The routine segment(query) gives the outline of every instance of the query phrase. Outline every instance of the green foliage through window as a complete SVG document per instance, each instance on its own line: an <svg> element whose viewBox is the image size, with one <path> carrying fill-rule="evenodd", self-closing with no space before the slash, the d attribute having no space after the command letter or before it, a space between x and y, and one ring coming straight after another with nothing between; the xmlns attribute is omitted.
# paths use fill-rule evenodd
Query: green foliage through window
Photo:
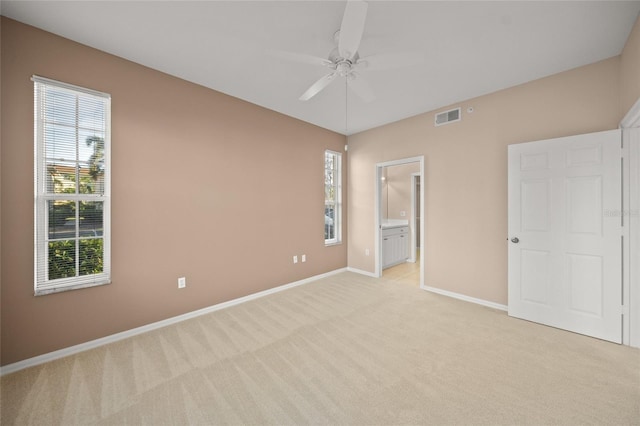
<svg viewBox="0 0 640 426"><path fill-rule="evenodd" d="M64 240L49 242L49 280L64 278L76 277L75 240ZM86 239L80 240L79 253L80 257L79 274L80 276L100 273L103 272L103 241L100 237L96 239Z"/></svg>

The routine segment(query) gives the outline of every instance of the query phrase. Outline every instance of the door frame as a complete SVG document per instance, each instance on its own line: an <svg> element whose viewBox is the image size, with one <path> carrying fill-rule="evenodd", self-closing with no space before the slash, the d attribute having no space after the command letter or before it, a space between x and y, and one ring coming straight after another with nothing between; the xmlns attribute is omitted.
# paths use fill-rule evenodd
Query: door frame
<svg viewBox="0 0 640 426"><path fill-rule="evenodd" d="M417 226L416 207L416 196L417 198L416 186L420 184L421 173L417 172L411 174L411 212L412 216L411 237L411 246L409 262L415 263L417 259L417 248L418 236L416 231L419 227ZM422 209L419 210L420 218L422 213Z"/></svg>
<svg viewBox="0 0 640 426"><path fill-rule="evenodd" d="M420 234L423 247L420 251L420 279L419 286L424 289L425 252L424 248L425 244L425 237L424 224L425 220L424 207L425 192L424 177L424 156L419 156L406 158L390 161L376 163L374 201L374 215L375 269L374 276L378 278L382 277L382 235L381 231L382 193L382 172L385 167L399 165L414 163L419 163L420 167L420 186L421 190L420 205Z"/></svg>
<svg viewBox="0 0 640 426"><path fill-rule="evenodd" d="M623 265L628 265L623 271L623 344L640 348L640 195L640 100L639 98L622 120L619 126L622 130L623 138L622 144L623 160L623 205L621 210L622 218L625 224L623 237L626 242L623 247Z"/></svg>

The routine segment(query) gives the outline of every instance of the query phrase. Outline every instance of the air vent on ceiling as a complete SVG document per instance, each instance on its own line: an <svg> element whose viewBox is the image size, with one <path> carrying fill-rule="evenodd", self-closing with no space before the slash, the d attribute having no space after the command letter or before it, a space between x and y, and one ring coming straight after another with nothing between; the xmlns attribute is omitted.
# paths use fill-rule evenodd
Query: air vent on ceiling
<svg viewBox="0 0 640 426"><path fill-rule="evenodd" d="M461 108L459 107L454 109L436 114L435 117L435 126L439 126L442 125L447 124L461 120Z"/></svg>

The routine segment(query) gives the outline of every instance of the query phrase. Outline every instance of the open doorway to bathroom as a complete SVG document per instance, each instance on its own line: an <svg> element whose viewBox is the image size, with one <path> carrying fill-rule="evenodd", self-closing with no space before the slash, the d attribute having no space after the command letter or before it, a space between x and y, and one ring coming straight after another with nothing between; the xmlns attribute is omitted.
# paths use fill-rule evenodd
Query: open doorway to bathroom
<svg viewBox="0 0 640 426"><path fill-rule="evenodd" d="M416 286L422 286L424 273L424 254L421 249L423 238L424 221L423 214L424 204L422 194L424 170L423 157L410 158L377 164L376 236L377 246L376 266L377 276L402 284Z"/></svg>

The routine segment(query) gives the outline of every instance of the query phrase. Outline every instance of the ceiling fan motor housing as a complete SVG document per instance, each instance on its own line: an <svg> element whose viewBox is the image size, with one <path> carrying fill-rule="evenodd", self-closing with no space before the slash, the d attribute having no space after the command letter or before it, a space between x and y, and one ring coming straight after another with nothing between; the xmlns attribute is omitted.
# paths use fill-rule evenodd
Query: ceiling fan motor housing
<svg viewBox="0 0 640 426"><path fill-rule="evenodd" d="M333 67L340 76L345 77L350 74L353 70L353 65L357 63L359 59L359 55L356 51L356 53L351 60L341 57L337 48L334 48L329 55L328 59L335 65Z"/></svg>

